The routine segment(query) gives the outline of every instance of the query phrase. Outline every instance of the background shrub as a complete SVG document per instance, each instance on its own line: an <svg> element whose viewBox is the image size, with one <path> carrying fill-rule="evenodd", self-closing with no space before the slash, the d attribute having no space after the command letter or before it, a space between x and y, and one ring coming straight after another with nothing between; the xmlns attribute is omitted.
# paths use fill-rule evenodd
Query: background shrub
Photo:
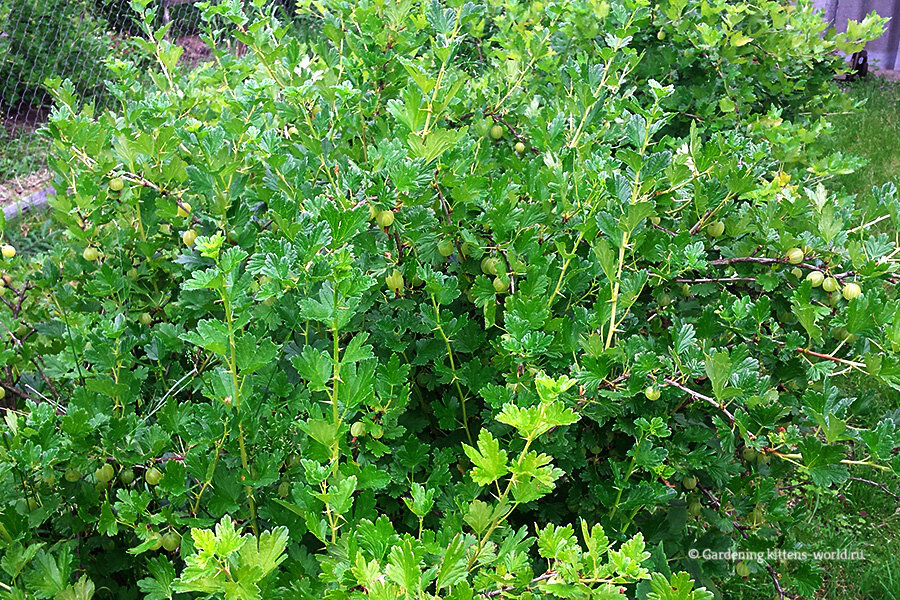
<svg viewBox="0 0 900 600"><path fill-rule="evenodd" d="M103 62L111 53L111 41L107 34L105 22L94 14L92 1L84 0L27 0L22 2L6 1L0 3L0 27L4 34L0 39L0 101L6 109L21 102L40 104L47 98L43 87L44 79L50 77L68 77L78 94L90 97L101 88L105 73Z"/></svg>

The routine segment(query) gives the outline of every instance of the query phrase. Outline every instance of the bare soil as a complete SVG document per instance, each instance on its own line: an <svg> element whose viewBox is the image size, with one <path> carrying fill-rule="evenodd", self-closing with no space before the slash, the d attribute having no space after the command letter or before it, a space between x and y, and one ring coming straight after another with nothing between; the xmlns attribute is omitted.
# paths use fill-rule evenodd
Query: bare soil
<svg viewBox="0 0 900 600"><path fill-rule="evenodd" d="M26 176L19 177L0 183L0 207L16 202L48 187L51 179L51 174L47 168L43 168Z"/></svg>

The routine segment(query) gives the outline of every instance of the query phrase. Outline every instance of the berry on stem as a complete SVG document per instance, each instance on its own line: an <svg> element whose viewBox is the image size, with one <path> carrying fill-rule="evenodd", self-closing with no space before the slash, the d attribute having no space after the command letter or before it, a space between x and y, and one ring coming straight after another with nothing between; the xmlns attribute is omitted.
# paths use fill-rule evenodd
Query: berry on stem
<svg viewBox="0 0 900 600"><path fill-rule="evenodd" d="M825 278L824 274L820 271L812 271L805 277L811 283L812 287L816 287L821 286Z"/></svg>
<svg viewBox="0 0 900 600"><path fill-rule="evenodd" d="M712 237L719 237L723 235L725 230L725 226L724 222L720 221L713 221L707 226L707 230L708 234Z"/></svg>
<svg viewBox="0 0 900 600"><path fill-rule="evenodd" d="M845 284L842 290L842 294L845 299L849 301L857 297L861 294L861 289L859 285L855 283L851 282L846 284Z"/></svg>
<svg viewBox="0 0 900 600"><path fill-rule="evenodd" d="M159 469L155 467L151 467L146 471L145 475L145 479L148 484L152 486L158 485L161 481L163 477L162 473Z"/></svg>
<svg viewBox="0 0 900 600"><path fill-rule="evenodd" d="M375 216L375 219L378 225L383 228L388 228L393 224L394 220L394 215L393 211L389 210L382 211L378 211Z"/></svg>

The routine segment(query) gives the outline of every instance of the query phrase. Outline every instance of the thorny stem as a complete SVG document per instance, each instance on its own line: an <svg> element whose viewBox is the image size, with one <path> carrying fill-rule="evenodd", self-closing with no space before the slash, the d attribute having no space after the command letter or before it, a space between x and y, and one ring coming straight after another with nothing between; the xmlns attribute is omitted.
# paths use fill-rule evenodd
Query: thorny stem
<svg viewBox="0 0 900 600"><path fill-rule="evenodd" d="M233 309L227 289L227 283L223 283L220 289L220 295L222 299L225 312L225 318L228 331L229 347L228 365L232 381L233 405L236 411L240 412L242 407L241 388L236 361L236 343L234 327ZM248 475L250 474L249 461L246 448L243 424L239 421L238 428L238 438L240 455L243 471ZM252 488L249 484L244 486L248 501L251 519L251 526L255 536L259 536L257 517L256 504Z"/></svg>
<svg viewBox="0 0 900 600"><path fill-rule="evenodd" d="M451 347L450 340L443 329L440 314L440 310L434 294L431 294L431 299L435 314L436 329L443 340L448 354L453 381L460 397L463 423L464 428L469 444L474 445L473 439L469 430L466 404L467 398L462 389L455 365L454 356Z"/></svg>

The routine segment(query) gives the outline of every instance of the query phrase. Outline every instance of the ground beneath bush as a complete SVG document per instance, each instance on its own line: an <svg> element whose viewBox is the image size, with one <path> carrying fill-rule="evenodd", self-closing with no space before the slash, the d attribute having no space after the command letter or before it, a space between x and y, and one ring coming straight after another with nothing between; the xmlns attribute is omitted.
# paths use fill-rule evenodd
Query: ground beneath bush
<svg viewBox="0 0 900 600"><path fill-rule="evenodd" d="M46 167L24 176L16 177L4 182L0 183L0 207L6 206L40 191L48 187L51 177L49 170Z"/></svg>

